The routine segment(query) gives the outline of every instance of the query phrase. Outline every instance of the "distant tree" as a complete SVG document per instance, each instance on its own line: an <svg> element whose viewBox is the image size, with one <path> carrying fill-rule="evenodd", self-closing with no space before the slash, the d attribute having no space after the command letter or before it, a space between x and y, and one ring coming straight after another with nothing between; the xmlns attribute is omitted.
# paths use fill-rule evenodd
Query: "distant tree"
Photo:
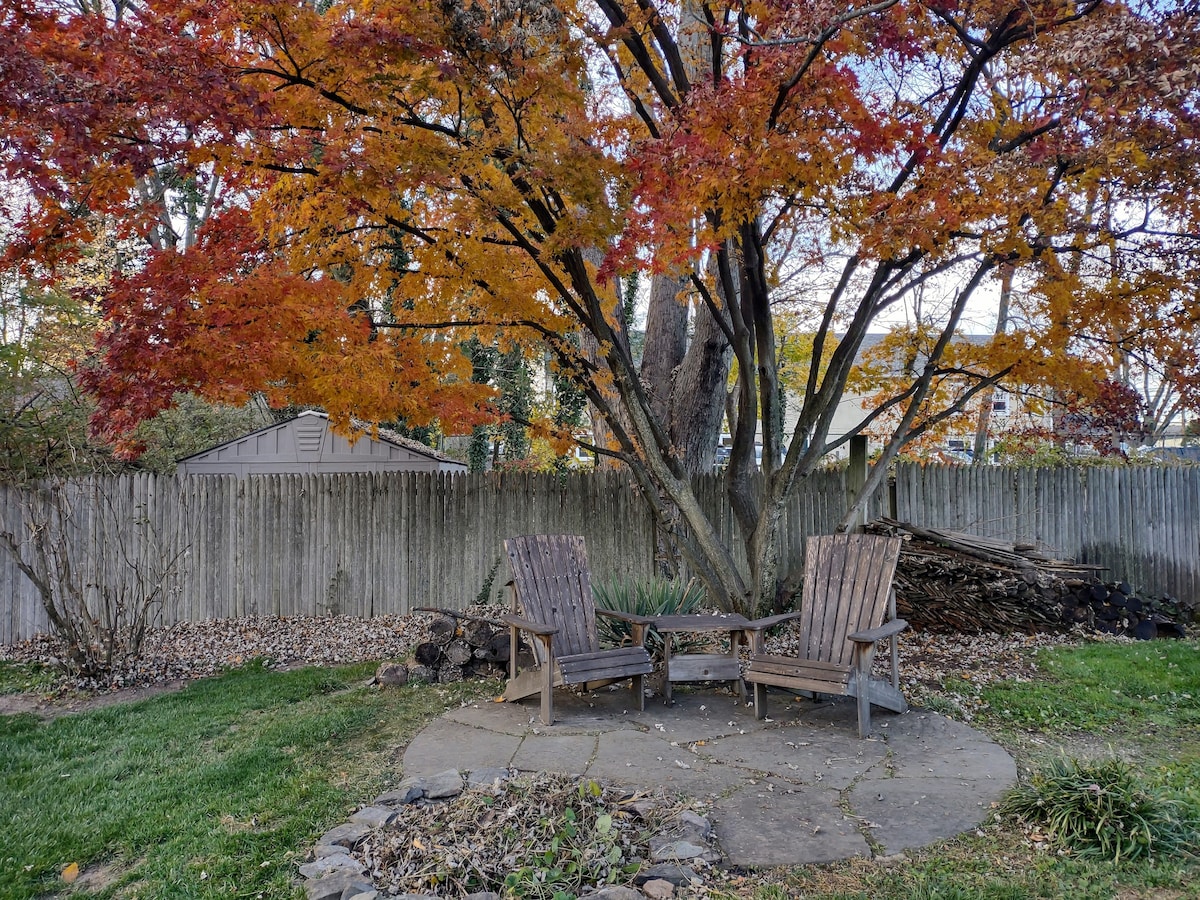
<svg viewBox="0 0 1200 900"><path fill-rule="evenodd" d="M239 407L213 403L194 395L184 394L175 398L171 407L163 411L153 418L140 423L132 437L145 447L135 463L138 468L168 474L176 471L176 462L180 459L257 430L272 423L272 418L264 403L254 401Z"/></svg>
<svg viewBox="0 0 1200 900"><path fill-rule="evenodd" d="M1085 396L1066 394L1060 403L1060 409L1054 417L1055 424L1054 435L1059 444L1071 444L1091 447L1104 456L1127 456L1124 445L1131 442L1141 444L1146 436L1142 422L1143 399L1137 391L1127 385L1111 380L1103 380L1095 392Z"/></svg>
<svg viewBox="0 0 1200 900"><path fill-rule="evenodd" d="M1200 445L1200 419L1193 419L1188 422L1183 430L1184 434L1183 441L1183 446L1195 446Z"/></svg>

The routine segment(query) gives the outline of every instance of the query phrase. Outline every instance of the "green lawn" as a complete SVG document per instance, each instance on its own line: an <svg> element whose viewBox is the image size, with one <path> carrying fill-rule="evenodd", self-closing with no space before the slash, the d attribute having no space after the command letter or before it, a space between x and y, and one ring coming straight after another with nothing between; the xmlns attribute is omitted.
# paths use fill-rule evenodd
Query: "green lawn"
<svg viewBox="0 0 1200 900"><path fill-rule="evenodd" d="M56 673L48 667L5 661L0 661L0 695L25 692L43 692L51 690L58 680Z"/></svg>
<svg viewBox="0 0 1200 900"><path fill-rule="evenodd" d="M1153 747L1161 730L1174 731L1185 738L1200 734L1200 644L1167 640L1134 643L1093 643L1040 655L1039 665L1049 678L1043 683L1002 683L982 690L982 697L991 710L987 720L996 726L1056 734L1090 733L1101 736L1110 735Z"/></svg>
<svg viewBox="0 0 1200 900"><path fill-rule="evenodd" d="M369 664L343 668L272 672L256 665L193 684L179 693L42 723L28 715L0 717L0 822L5 823L0 860L0 898L35 897L66 887L59 875L73 863L82 869L79 882L97 896L164 898L290 897L297 863L319 835L383 786L383 774L397 772L388 755L431 717L482 686L417 687L384 692L362 686L375 667Z"/></svg>
<svg viewBox="0 0 1200 900"><path fill-rule="evenodd" d="M344 668L271 671L255 665L150 700L42 722L29 715L0 717L0 898L71 896L163 898L292 897L296 866L319 835L398 776L399 749L433 716L471 696L489 696L496 684L478 683L381 691L364 686L373 664ZM1097 644L1042 652L1043 682L994 684L979 691L981 712L972 724L995 735L1029 772L1058 756L1087 759L1112 753L1134 759L1145 787L1173 798L1200 823L1200 644L1156 641L1148 644ZM712 898L871 898L992 898L1006 900L1065 897L1164 900L1200 897L1200 862L1185 855L1119 865L1081 859L1051 843L1035 848L1026 831L1007 821L886 863L862 860L731 878L711 891ZM60 876L72 863L82 872L71 890ZM23 669L11 677L37 681L37 672Z"/></svg>

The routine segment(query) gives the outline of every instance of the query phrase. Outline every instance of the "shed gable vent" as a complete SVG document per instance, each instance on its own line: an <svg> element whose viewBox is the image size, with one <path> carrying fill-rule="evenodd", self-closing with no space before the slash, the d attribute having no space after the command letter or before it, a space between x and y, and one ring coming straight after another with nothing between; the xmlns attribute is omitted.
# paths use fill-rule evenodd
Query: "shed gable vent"
<svg viewBox="0 0 1200 900"><path fill-rule="evenodd" d="M300 453L320 453L325 430L325 422L318 422L297 424L295 431L297 448Z"/></svg>

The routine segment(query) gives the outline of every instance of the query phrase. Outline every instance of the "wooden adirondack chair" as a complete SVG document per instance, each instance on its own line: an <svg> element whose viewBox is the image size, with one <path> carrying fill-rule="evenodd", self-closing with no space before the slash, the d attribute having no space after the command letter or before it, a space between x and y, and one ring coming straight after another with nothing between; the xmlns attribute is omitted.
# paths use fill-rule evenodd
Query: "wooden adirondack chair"
<svg viewBox="0 0 1200 900"><path fill-rule="evenodd" d="M648 618L595 608L591 587L589 570L583 537L568 535L531 535L504 540L512 575L512 613L501 618L510 626L510 678L502 698L511 702L541 692L541 722L553 724L553 688L566 685L600 686L628 678L639 710L644 709L643 677L653 671L652 661L644 646L645 628L652 622ZM598 642L596 614L622 619L631 624L634 645L601 650ZM518 672L518 642L521 631L531 635L537 667Z"/></svg>
<svg viewBox="0 0 1200 900"><path fill-rule="evenodd" d="M871 732L870 706L874 704L901 713L908 707L899 689L897 635L908 623L895 617L895 596L892 584L902 539L880 535L842 534L807 538L802 610L753 621L745 627L750 639L751 657L745 680L754 685L755 716L760 719L766 716L768 685L780 686L791 690L857 698L859 734L864 738ZM764 635L769 628L797 617L800 621L799 653L795 656L770 655L764 652ZM891 683L870 676L877 643L885 638L891 641Z"/></svg>

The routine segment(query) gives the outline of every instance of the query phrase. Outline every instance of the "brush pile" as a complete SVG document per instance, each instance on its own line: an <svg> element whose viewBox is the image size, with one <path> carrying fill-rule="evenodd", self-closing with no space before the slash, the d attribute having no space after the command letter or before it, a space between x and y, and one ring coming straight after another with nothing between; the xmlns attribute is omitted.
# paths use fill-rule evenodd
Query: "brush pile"
<svg viewBox="0 0 1200 900"><path fill-rule="evenodd" d="M898 615L917 629L946 633L1065 631L1076 628L1132 637L1184 636L1183 624L1190 620L1193 612L1172 598L1140 598L1127 583L1101 583L1098 568L1058 559L1038 547L943 530L928 529L883 518L868 526L873 533L894 534L905 538L895 578Z"/></svg>

